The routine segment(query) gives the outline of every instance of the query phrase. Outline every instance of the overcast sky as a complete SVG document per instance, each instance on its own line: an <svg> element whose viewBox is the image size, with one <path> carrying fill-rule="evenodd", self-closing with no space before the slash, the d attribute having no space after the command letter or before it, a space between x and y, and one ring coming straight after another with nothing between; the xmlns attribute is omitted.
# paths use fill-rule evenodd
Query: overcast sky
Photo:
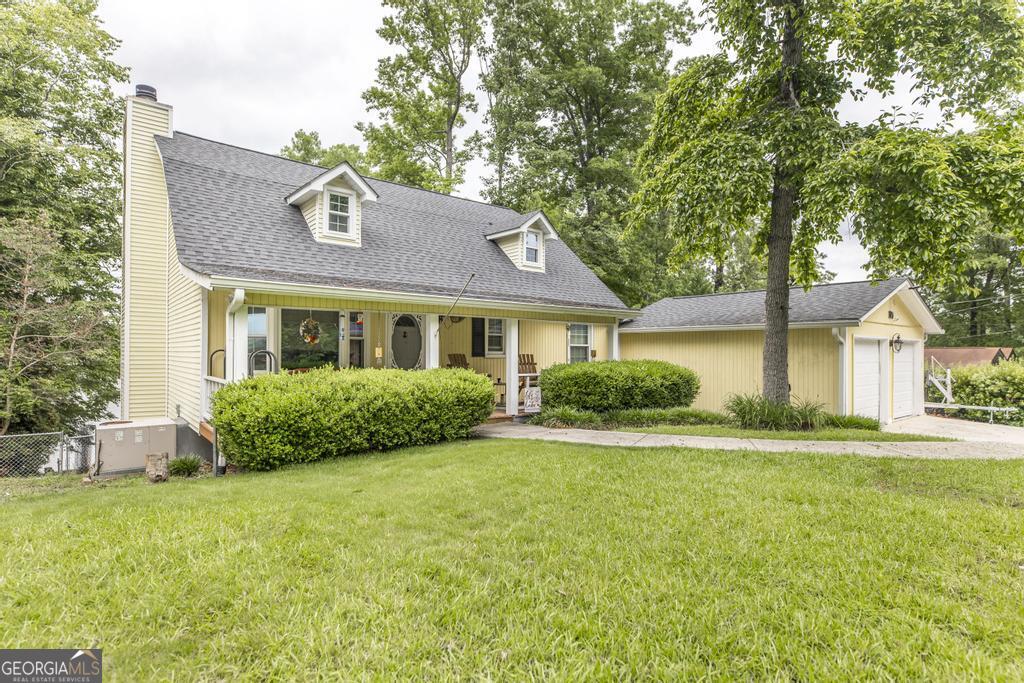
<svg viewBox="0 0 1024 683"><path fill-rule="evenodd" d="M131 69L131 82L155 85L160 100L174 107L174 129L245 147L276 154L298 128L318 131L326 144L362 142L354 124L367 118L360 95L374 80L376 60L388 53L389 47L375 34L385 10L372 0L294 0L288 3L266 0L177 0L170 5L130 0L99 0L99 14L111 34L123 41L117 59ZM861 279L866 256L860 246L848 239L841 246L826 246L827 267L837 273L837 281ZM863 103L843 103L844 117L859 121L873 120L881 108L911 102L909 94L903 93L887 103L875 98ZM457 194L478 199L484 165L478 162L470 166L466 182ZM676 52L680 56L713 51L714 37L704 33ZM479 125L479 117L471 117L470 125Z"/></svg>

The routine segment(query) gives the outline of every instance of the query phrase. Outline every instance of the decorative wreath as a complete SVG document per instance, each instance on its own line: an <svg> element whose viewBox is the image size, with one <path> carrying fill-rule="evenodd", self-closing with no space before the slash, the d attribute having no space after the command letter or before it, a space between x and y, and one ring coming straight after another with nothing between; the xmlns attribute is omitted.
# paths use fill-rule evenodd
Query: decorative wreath
<svg viewBox="0 0 1024 683"><path fill-rule="evenodd" d="M304 320L300 325L299 332L305 342L310 345L314 345L318 343L321 333L320 323L311 317Z"/></svg>

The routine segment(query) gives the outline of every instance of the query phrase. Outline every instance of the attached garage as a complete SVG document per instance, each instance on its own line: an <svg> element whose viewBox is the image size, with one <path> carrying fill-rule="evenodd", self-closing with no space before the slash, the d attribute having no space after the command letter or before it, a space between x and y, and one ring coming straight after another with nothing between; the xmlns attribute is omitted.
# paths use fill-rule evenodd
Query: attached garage
<svg viewBox="0 0 1024 683"><path fill-rule="evenodd" d="M810 289L793 288L790 293L789 367L792 396L820 403L833 413L866 415L885 422L924 412L924 340L943 331L909 279L894 279L878 283L862 282L827 284ZM694 369L701 377L703 387L694 407L717 411L730 394L761 392L764 315L764 290L714 295L666 298L646 308L620 328L620 357L661 359Z"/></svg>

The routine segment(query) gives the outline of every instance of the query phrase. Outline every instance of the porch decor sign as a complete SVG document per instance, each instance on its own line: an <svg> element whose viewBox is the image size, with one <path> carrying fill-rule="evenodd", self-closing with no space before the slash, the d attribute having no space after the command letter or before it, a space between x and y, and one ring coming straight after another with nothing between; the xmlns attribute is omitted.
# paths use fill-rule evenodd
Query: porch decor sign
<svg viewBox="0 0 1024 683"><path fill-rule="evenodd" d="M305 342L310 345L318 344L321 333L320 323L311 316L300 323L299 332Z"/></svg>

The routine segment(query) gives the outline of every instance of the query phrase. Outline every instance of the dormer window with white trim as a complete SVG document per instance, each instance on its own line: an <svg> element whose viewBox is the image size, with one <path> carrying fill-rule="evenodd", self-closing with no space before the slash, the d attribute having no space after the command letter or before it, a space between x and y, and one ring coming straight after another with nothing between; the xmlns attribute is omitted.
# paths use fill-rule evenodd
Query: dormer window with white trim
<svg viewBox="0 0 1024 683"><path fill-rule="evenodd" d="M526 216L517 216L505 226L497 227L486 234L486 238L496 244L519 270L542 273L546 271L546 257L547 245L558 237L546 216L540 211L536 211Z"/></svg>
<svg viewBox="0 0 1024 683"><path fill-rule="evenodd" d="M342 235L348 235L350 231L352 196L336 192L327 192L327 232Z"/></svg>
<svg viewBox="0 0 1024 683"><path fill-rule="evenodd" d="M378 195L368 183L345 161L334 168L321 174L295 191L286 198L287 203L298 208L313 236L318 241L353 247L361 247L361 221L364 204L377 201Z"/></svg>
<svg viewBox="0 0 1024 683"><path fill-rule="evenodd" d="M540 233L531 230L526 232L524 236L525 250L525 255L524 259L526 263L540 265L540 254L541 238Z"/></svg>

